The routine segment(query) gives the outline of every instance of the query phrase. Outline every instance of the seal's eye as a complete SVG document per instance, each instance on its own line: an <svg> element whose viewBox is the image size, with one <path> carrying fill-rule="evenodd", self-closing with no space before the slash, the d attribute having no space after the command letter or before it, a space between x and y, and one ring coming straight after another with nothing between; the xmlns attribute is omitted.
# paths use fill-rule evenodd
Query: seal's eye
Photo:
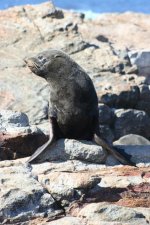
<svg viewBox="0 0 150 225"><path fill-rule="evenodd" d="M41 55L39 56L38 57L39 60L43 59L43 56Z"/></svg>

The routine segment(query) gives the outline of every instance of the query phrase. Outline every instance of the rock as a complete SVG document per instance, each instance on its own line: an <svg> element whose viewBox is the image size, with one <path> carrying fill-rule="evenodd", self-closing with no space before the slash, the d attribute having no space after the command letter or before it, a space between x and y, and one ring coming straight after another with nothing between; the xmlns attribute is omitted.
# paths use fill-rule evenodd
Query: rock
<svg viewBox="0 0 150 225"><path fill-rule="evenodd" d="M65 172L53 172L49 173L45 176L42 175L44 174L39 175L38 178L39 182L48 190L57 201L61 201L63 207L67 207L72 202L76 200L78 200L84 196L86 190L90 189L99 183L100 179L101 178L99 178L93 174L81 172L80 173L72 172L68 172L70 173L63 171Z"/></svg>
<svg viewBox="0 0 150 225"><path fill-rule="evenodd" d="M132 162L136 164L141 163L149 163L150 161L150 145L124 145L120 144L122 145L115 144L115 148L116 147L118 148L120 153L124 154L127 157L125 158L129 158L131 161ZM107 165L115 165L109 162L111 161L107 161Z"/></svg>
<svg viewBox="0 0 150 225"><path fill-rule="evenodd" d="M143 168L123 166L108 167L96 164L92 164L78 161L79 160L73 160L72 162L68 161L64 162L55 162L39 164L32 164L32 174L38 177L38 179L49 191L55 195L55 197L62 200L67 198L67 199L72 201L80 198L82 194L85 194L85 198L90 202L97 201L117 202L125 206L127 203L123 204L123 200L126 201L126 197L130 199L131 198L132 202L128 202L128 205L133 204L135 208L141 201L141 207L147 206L150 204L149 193L149 175L150 171L148 167ZM137 197L133 194L136 188L136 193L139 198L135 203L134 200ZM147 198L147 203L144 195L145 191ZM144 172L145 176L141 176ZM77 193L73 196L73 192Z"/></svg>
<svg viewBox="0 0 150 225"><path fill-rule="evenodd" d="M0 205L1 221L12 224L24 222L28 223L32 220L32 224L54 224L54 221L58 222L69 223L71 221L77 225L79 221L85 224L95 224L99 219L103 222L125 222L126 218L122 215L130 209L134 212L140 212L141 218L137 217L137 223L141 224L142 215L144 215L147 220L149 219L149 203L150 205L149 193L150 189L149 184L149 167L132 167L126 166L108 167L96 164L87 163L76 160L61 162L47 162L40 164L34 164L31 166L25 164L26 159L20 159L18 160L0 162L1 196L0 200L2 201ZM134 222L135 214L129 213L128 218ZM105 210L96 210L95 205L97 205L99 209L105 205ZM109 216L110 209L113 209L114 215ZM120 213L122 216L122 220L120 220ZM60 216L65 218L59 220ZM101 213L96 215L92 213ZM64 211L66 212L67 216L65 216ZM75 216L75 220L71 218ZM53 222L46 222L49 221L53 220Z"/></svg>
<svg viewBox="0 0 150 225"><path fill-rule="evenodd" d="M129 134L137 134L149 139L150 137L150 128L149 130L150 124L150 119L147 114L143 111L136 110L130 109L125 110L123 109L119 109L115 111L116 119L114 126L115 138L117 139L121 137L122 136Z"/></svg>
<svg viewBox="0 0 150 225"><path fill-rule="evenodd" d="M0 131L3 132L1 131L6 131L7 129L7 131L12 128L13 130L14 132L15 130L15 128L21 127L25 127L29 126L29 123L27 115L23 113L19 112L14 112L10 110L0 110Z"/></svg>
<svg viewBox="0 0 150 225"><path fill-rule="evenodd" d="M100 101L100 102L104 102L102 103L106 104L111 107L115 106L117 99L117 95L115 94L109 93L105 93L107 94L102 95Z"/></svg>
<svg viewBox="0 0 150 225"><path fill-rule="evenodd" d="M28 131L24 131L24 127L22 132L21 130L20 130L13 133L6 132L0 133L0 160L7 160L20 158L28 156L34 153L36 149L46 142L48 139L49 138L42 133L40 133L33 128L33 130L31 126Z"/></svg>
<svg viewBox="0 0 150 225"><path fill-rule="evenodd" d="M46 14L42 16L43 19L47 17L49 17L59 19L63 19L64 17L63 11L61 10L57 10L54 8L51 10Z"/></svg>
<svg viewBox="0 0 150 225"><path fill-rule="evenodd" d="M150 103L149 105L150 102L148 101L138 101L137 105L134 107L138 110L145 111L150 118Z"/></svg>
<svg viewBox="0 0 150 225"><path fill-rule="evenodd" d="M139 86L140 90L140 101L138 101L136 106L135 107L136 109L144 111L150 116L150 103L149 105L150 99L150 86L145 84Z"/></svg>
<svg viewBox="0 0 150 225"><path fill-rule="evenodd" d="M138 74L138 69L137 65L133 65L133 66L128 68L126 71L127 74Z"/></svg>
<svg viewBox="0 0 150 225"><path fill-rule="evenodd" d="M122 91L119 95L115 104L116 104L116 107L130 108L131 106L131 108L135 106L139 99L140 95L139 88L137 86L133 86L130 91Z"/></svg>
<svg viewBox="0 0 150 225"><path fill-rule="evenodd" d="M87 43L82 40L78 40L76 41L72 41L68 42L67 40L67 42L63 48L62 49L63 51L69 54L73 54L81 51L85 49L89 46L88 43Z"/></svg>
<svg viewBox="0 0 150 225"><path fill-rule="evenodd" d="M74 217L68 216L48 223L45 224L50 225L61 225L59 224L67 225L71 225L69 224L74 225L86 225L86 221L85 223L82 219Z"/></svg>
<svg viewBox="0 0 150 225"><path fill-rule="evenodd" d="M96 164L83 161L77 160L68 160L66 161L56 161L48 162L48 161L41 164L33 164L32 167L32 173L35 177L36 176L44 174L49 174L51 170L52 171L55 172L55 171L60 172L67 172L68 170L68 173L74 172L87 171L91 171L99 169L102 170L107 167L103 164ZM28 159L26 158L22 159L15 160L18 161L25 161ZM15 161L12 161L11 162L11 166L13 162L14 165L15 163ZM4 161L0 163L2 163L6 166L4 163ZM9 160L8 162L10 162ZM65 167L65 171L64 169Z"/></svg>
<svg viewBox="0 0 150 225"><path fill-rule="evenodd" d="M132 80L130 80L130 76L127 75L121 76L118 74L109 74L109 73L105 76L107 76L107 80L104 79L106 78L102 76L98 77L95 83L96 88L98 93L99 101L100 102L109 106L109 107L126 108L130 108L134 107L137 103L140 97L140 93L139 88L136 84L135 86L135 82L141 82L140 80L136 79L137 76L135 75Z"/></svg>
<svg viewBox="0 0 150 225"><path fill-rule="evenodd" d="M113 143L115 145L150 145L150 141L143 137L139 135L133 134L130 134L123 136L118 140Z"/></svg>
<svg viewBox="0 0 150 225"><path fill-rule="evenodd" d="M113 119L113 113L110 108L106 105L102 104L99 104L99 118L100 124L111 124Z"/></svg>
<svg viewBox="0 0 150 225"><path fill-rule="evenodd" d="M70 139L59 139L54 146L52 146L41 156L39 161L45 161L43 160L54 161L62 160L75 159L82 160L84 161L98 163L104 163L105 160L107 155L106 151L101 148L103 147L94 144L93 142L87 141L81 141Z"/></svg>
<svg viewBox="0 0 150 225"><path fill-rule="evenodd" d="M98 75L104 72L108 72L107 71L115 73L115 69L121 62L121 61L117 55L115 55L110 45L109 44L105 44L101 46L92 44L91 45L92 41L87 47L88 47L81 52L81 51L77 52L77 54L72 55L72 58L83 67L92 78L95 74ZM87 63L88 60L88 65Z"/></svg>
<svg viewBox="0 0 150 225"><path fill-rule="evenodd" d="M48 214L53 216L53 212L58 210L58 215L61 211L57 205L55 201L52 197L41 185L36 179L32 177L30 168L24 166L20 164L20 165L9 166L0 168L1 172L0 179L1 192L0 195L0 223L13 223L18 221L22 222L39 216L43 217Z"/></svg>
<svg viewBox="0 0 150 225"><path fill-rule="evenodd" d="M102 42L108 42L110 40L108 38L103 35L99 35L95 38L99 41Z"/></svg>
<svg viewBox="0 0 150 225"><path fill-rule="evenodd" d="M146 49L147 50L133 51L132 51L128 53L129 55L130 60L132 65L135 65L133 64L137 65L138 69L139 75L143 75L147 77L147 80L150 80L150 51Z"/></svg>
<svg viewBox="0 0 150 225"><path fill-rule="evenodd" d="M146 218L144 214L137 209L132 209L127 207L123 207L112 205L114 204L100 203L94 203L86 206L79 212L79 216L82 218L86 218L89 222L89 224L92 223L93 225L100 224L108 224L105 222L114 222L113 224L126 224L139 225L137 224L142 223L146 224ZM114 223L116 222L120 222L118 223Z"/></svg>
<svg viewBox="0 0 150 225"><path fill-rule="evenodd" d="M29 72L28 70L24 68L20 69L14 68L11 68L4 70L0 76L1 76L1 80L0 99L0 109L2 109L16 111L25 113L28 116L30 125L31 123L33 124L41 122L48 117L48 104L49 88L47 84L44 80L44 79L39 78L30 73ZM17 80L16 82L16 78L17 76Z"/></svg>
<svg viewBox="0 0 150 225"><path fill-rule="evenodd" d="M47 140L47 136L43 133L35 126L29 126L29 123L27 115L23 113L18 112L14 112L10 110L0 110L0 160L14 159L33 154L34 151Z"/></svg>
<svg viewBox="0 0 150 225"><path fill-rule="evenodd" d="M142 84L144 85L141 85L139 86L140 90L140 100L143 101L149 102L150 100L150 85Z"/></svg>
<svg viewBox="0 0 150 225"><path fill-rule="evenodd" d="M92 20L89 20L86 27L84 23L80 25L80 31L82 32L83 38L87 38L97 44L99 41L95 38L100 35L105 37L108 38L110 43L117 49L123 51L126 49L132 50L137 49L143 50L144 49L150 49L149 36L150 36L149 25L148 21L149 21L150 16L148 15L130 12L127 12L123 13L106 13L98 15L96 19ZM133 35L136 35L136 38L133 38ZM128 18L128 20L125 19Z"/></svg>

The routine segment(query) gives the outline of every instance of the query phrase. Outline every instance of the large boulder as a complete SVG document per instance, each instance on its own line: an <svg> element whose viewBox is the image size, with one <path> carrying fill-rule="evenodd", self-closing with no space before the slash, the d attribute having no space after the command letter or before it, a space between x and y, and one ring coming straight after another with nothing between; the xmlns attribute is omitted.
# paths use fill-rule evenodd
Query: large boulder
<svg viewBox="0 0 150 225"><path fill-rule="evenodd" d="M69 160L76 159L88 162L95 163L104 163L107 156L107 154L105 150L100 146L97 145L90 141L81 141L70 139L60 139L52 146L48 148L47 149L40 157L38 162L42 162L46 160L49 161L57 161L61 160L64 161Z"/></svg>
<svg viewBox="0 0 150 225"><path fill-rule="evenodd" d="M149 139L150 137L150 119L148 115L143 111L131 109L123 110L125 109L119 109L115 111L116 119L114 126L114 130L116 139L117 139L127 134L138 134Z"/></svg>
<svg viewBox="0 0 150 225"><path fill-rule="evenodd" d="M135 145L133 146L141 145L139 146L143 145L145 146L146 145L150 145L150 141L143 137L139 135L133 134L129 134L124 136L123 136L118 140L113 143L115 145Z"/></svg>
<svg viewBox="0 0 150 225"><path fill-rule="evenodd" d="M54 214L58 214L62 211L55 201L50 193L48 193L36 179L32 176L30 167L25 167L23 164L19 163L12 166L6 163L5 166L0 165L0 181L1 185L0 186L1 190L0 195L0 220L1 224L14 223L18 221L22 222L28 220L30 220L36 217L43 217L46 215L52 218Z"/></svg>
<svg viewBox="0 0 150 225"><path fill-rule="evenodd" d="M36 128L38 127L32 125L31 127L29 124L29 120L26 114L19 112L8 110L0 110L0 160L14 159L22 157L28 156L34 153L35 150L45 142L48 138L46 134L39 128Z"/></svg>

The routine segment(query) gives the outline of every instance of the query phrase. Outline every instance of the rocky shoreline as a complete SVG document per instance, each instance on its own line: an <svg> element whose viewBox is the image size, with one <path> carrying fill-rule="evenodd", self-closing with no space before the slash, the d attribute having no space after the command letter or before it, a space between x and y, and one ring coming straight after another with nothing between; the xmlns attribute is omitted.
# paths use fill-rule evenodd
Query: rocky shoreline
<svg viewBox="0 0 150 225"><path fill-rule="evenodd" d="M0 165L0 224L48 224L52 225L63 224L85 224L89 225L106 224L115 225L130 224L134 225L149 224L150 220L150 137L150 47L149 38L150 34L149 27L150 15L129 13L100 15L94 20L84 19L84 15L63 10L64 18L60 18L59 12L52 12L52 7L49 2L34 6L29 5L11 8L0 12L0 51L1 55L0 66L0 83ZM56 48L61 49L67 53L75 60L88 72L94 83L98 95L99 103L100 129L102 137L122 149L136 163L137 167L122 166L111 156L106 153L104 149L91 143L74 140L60 140L52 150L42 158L48 162L32 166L25 163L38 146L42 145L48 139L48 105L49 87L44 80L33 75L25 65L23 59L48 48Z"/></svg>

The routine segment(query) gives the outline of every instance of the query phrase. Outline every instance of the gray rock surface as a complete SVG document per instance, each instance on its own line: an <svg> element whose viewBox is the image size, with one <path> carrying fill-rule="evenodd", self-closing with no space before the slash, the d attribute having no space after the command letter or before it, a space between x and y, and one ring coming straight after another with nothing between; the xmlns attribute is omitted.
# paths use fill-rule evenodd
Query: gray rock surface
<svg viewBox="0 0 150 225"><path fill-rule="evenodd" d="M1 173L0 174L0 187L1 191L0 196L0 223L10 223L20 221L26 221L27 219L31 219L40 216L44 217L46 215L52 215L57 212L57 209L61 211L53 198L40 184L35 177L32 176L30 168L20 164L12 166L6 163L6 167L0 166Z"/></svg>
<svg viewBox="0 0 150 225"><path fill-rule="evenodd" d="M125 207L124 208L117 206L112 205L108 205L105 203L97 203L99 204L94 203L90 205L89 205L81 210L79 215L82 217L82 216L88 218L89 221L93 223L91 224L97 224L101 221L112 222L118 222L118 221L122 224L131 224L136 225L140 223L138 222L145 223L146 223L146 220L145 215L137 210ZM87 213L90 212L89 214Z"/></svg>
<svg viewBox="0 0 150 225"><path fill-rule="evenodd" d="M107 156L107 152L100 146L97 145L92 142L88 141L81 141L70 139L60 139L43 154L40 158L40 162L47 160L50 161L67 160L72 159L76 159L88 162L99 163L104 163Z"/></svg>
<svg viewBox="0 0 150 225"><path fill-rule="evenodd" d="M130 159L130 160L136 164L141 163L149 163L150 161L150 145L121 145L123 144L119 145L118 144L115 146L121 150L118 151L124 154L125 152L126 157ZM107 164L112 165L111 163L107 161Z"/></svg>
<svg viewBox="0 0 150 225"><path fill-rule="evenodd" d="M118 140L113 143L115 145L150 145L150 141L143 137L139 135L133 134L130 134L123 136Z"/></svg>
<svg viewBox="0 0 150 225"><path fill-rule="evenodd" d="M131 109L123 110L125 109L119 109L115 111L116 119L114 127L115 136L117 139L127 134L138 134L149 139L150 137L150 119L147 114L143 111Z"/></svg>
<svg viewBox="0 0 150 225"><path fill-rule="evenodd" d="M25 127L29 126L29 123L27 115L23 113L19 112L14 112L10 110L0 110L0 131L3 131L10 128L14 128L15 129L17 127Z"/></svg>
<svg viewBox="0 0 150 225"><path fill-rule="evenodd" d="M106 91L105 92L103 95L101 95L100 101L104 103L105 104L109 105L110 107L125 108L132 108L136 105L139 100L140 96L140 92L138 86L130 86L125 82L127 78L128 77L124 77L124 81L122 76L122 80L121 81L120 79L117 81L113 80L114 84L111 84L112 90ZM117 87L117 88L115 87L115 83L118 82ZM114 88L117 90L113 90ZM107 82L111 82L111 79L110 81ZM117 77L116 78L117 80ZM133 78L134 80L134 77Z"/></svg>
<svg viewBox="0 0 150 225"><path fill-rule="evenodd" d="M130 60L133 66L134 64L137 65L138 69L138 73L141 75L143 75L147 76L147 81L148 79L150 83L150 51L146 49L144 50L136 51L132 51L128 53L129 55Z"/></svg>
<svg viewBox="0 0 150 225"><path fill-rule="evenodd" d="M10 110L0 110L0 160L14 159L22 157L31 155L39 146L47 140L47 136L43 133L41 129L40 129L34 125L29 125L29 123L28 116L24 113L14 111Z"/></svg>
<svg viewBox="0 0 150 225"><path fill-rule="evenodd" d="M69 216L67 217L66 217L50 222L46 224L49 225L61 225L59 224L67 225L71 225L69 224L74 225L86 225L86 221L82 220L81 218L77 218L72 216L73 217Z"/></svg>
<svg viewBox="0 0 150 225"><path fill-rule="evenodd" d="M79 221L83 224L97 224L98 221L107 222L125 223L128 218L128 223L135 224L143 223L150 220L149 215L149 206L150 202L149 195L149 167L144 167L138 168L118 166L114 167L108 167L104 165L92 164L83 162L76 160L61 162L47 162L30 166L25 164L26 158L20 160L0 162L0 184L1 188L0 209L0 222L6 224L24 223L39 224L56 224L49 221L63 222L67 224L71 221L77 225ZM65 217L65 213L71 218ZM58 219L63 216L63 219Z"/></svg>

